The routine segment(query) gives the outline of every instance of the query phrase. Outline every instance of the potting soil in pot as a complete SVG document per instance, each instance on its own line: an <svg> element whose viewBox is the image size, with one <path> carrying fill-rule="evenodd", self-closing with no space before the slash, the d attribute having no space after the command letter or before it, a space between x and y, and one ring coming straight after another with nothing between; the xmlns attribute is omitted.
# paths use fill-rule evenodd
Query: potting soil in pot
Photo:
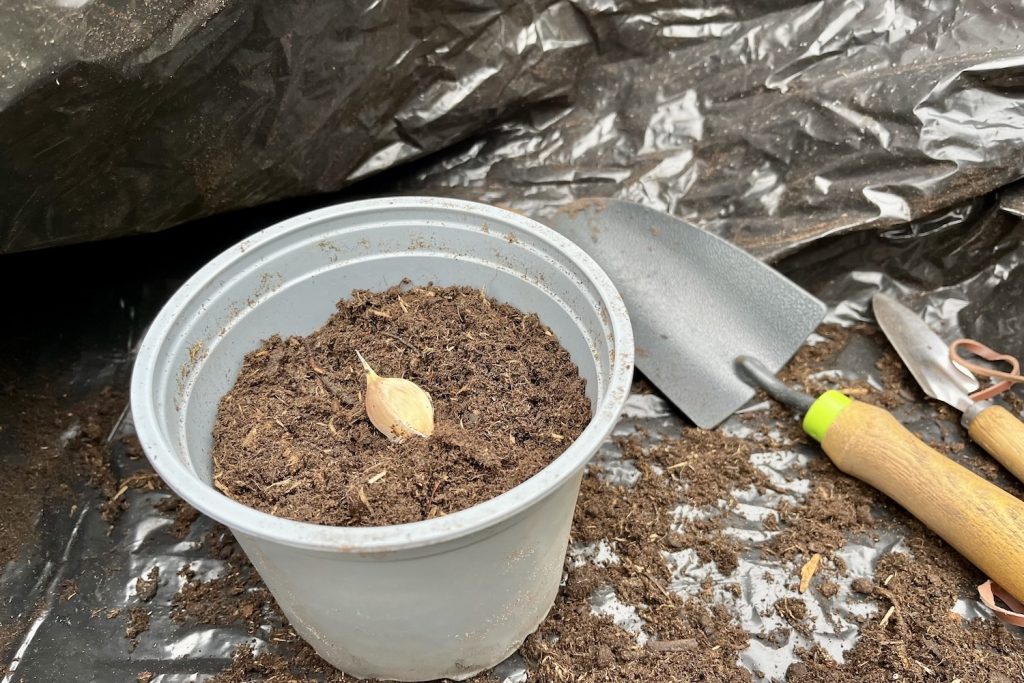
<svg viewBox="0 0 1024 683"><path fill-rule="evenodd" d="M219 490L239 502L279 517L331 525L364 526L406 523L449 514L497 496L530 478L564 451L589 423L590 404L577 368L552 332L534 316L488 298L480 291L464 287L404 286L377 293L359 290L338 303L337 311L324 326L305 337L272 337L245 358L234 387L221 399L214 430L214 483ZM413 436L401 443L391 442L369 422L364 402L367 381L356 352L360 352L382 377L405 377L429 393L434 407L435 431L429 438Z"/></svg>

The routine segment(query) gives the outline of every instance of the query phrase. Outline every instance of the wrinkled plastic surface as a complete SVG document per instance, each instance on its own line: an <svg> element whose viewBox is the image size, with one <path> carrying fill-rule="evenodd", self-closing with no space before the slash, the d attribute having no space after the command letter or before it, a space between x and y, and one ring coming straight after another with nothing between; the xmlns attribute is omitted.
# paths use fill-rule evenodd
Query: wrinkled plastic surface
<svg viewBox="0 0 1024 683"><path fill-rule="evenodd" d="M127 491L128 511L109 535L95 508L96 496L82 487L68 505L43 512L39 542L0 574L0 624L22 619L31 625L5 683L44 681L131 681L141 670L156 673L158 683L204 680L227 666L234 646L256 639L258 648L279 648L264 630L249 635L243 627L178 626L169 619L169 602L183 582L177 571L188 562L200 578L212 578L225 570L225 562L210 555L201 542L212 523L201 517L180 542L165 532L172 521L152 508L166 493ZM830 320L849 324L870 319L870 297L879 287L893 293L919 311L941 335L972 334L997 348L1024 355L1024 322L1018 314L1024 290L1024 222L1004 207L1000 196L987 196L928 220L879 233L865 232L824 240L781 262L785 271L831 305ZM43 367L57 367L59 375L37 391L70 399L94 396L100 386L123 377L131 361L130 350L162 301L188 273L224 246L199 246L185 235L175 249L162 243L151 253L137 253L121 267L97 249L64 265L73 276L101 267L109 274L91 288L61 295L70 305L59 318L48 313L55 302L30 290L26 310L44 309L31 329L13 333L29 351L19 362L26 379ZM722 515L727 531L749 546L736 572L726 579L685 549L670 557L677 574L671 589L692 593L705 575L711 578L719 598L752 637L741 664L778 681L807 637L793 631L784 642L756 638L780 625L775 616L761 613L784 594L797 568L757 552L768 536L759 519L786 497L804 496L808 485L794 465L821 454L798 444L791 448L754 454L755 463L772 479L778 491L761 496L752 491L734 491L742 505L727 511L716 507L675 510L676 515ZM806 593L814 640L839 660L855 644L858 632L854 617L875 609L849 590L848 580L871 573L881 554L902 546L898 520L879 543L854 538L840 553L851 571L827 610L816 604L817 592ZM153 613L152 624L133 653L127 652L123 618L105 619L106 610L137 604L134 581L155 565L162 570L157 596L145 607ZM655 440L686 423L657 395L633 395L616 433L629 435L639 425ZM963 431L922 400L904 403L896 415L912 429L932 438L963 439ZM851 379L877 376L875 361L884 349L859 336L839 357L839 370ZM593 610L608 614L643 640L646 627L637 612L607 589L592 596ZM622 484L624 496L636 471L613 444L605 444L598 457L599 474ZM115 437L132 429L127 413L113 436L116 469L123 478L144 464L126 457ZM572 548L572 562L613 562L614 547ZM754 405L754 422L733 420L729 429L773 428L764 405ZM964 599L949 607L970 618L991 618L975 599ZM509 681L523 681L522 661L514 657L499 668ZM77 594L68 602L59 597L65 579L77 580ZM0 432L4 458L17 457L6 432ZM75 343L60 340L63 327L75 330ZM741 584L739 597L722 588L727 581ZM980 452L968 442L965 454Z"/></svg>
<svg viewBox="0 0 1024 683"><path fill-rule="evenodd" d="M420 167L403 169L406 189L477 198L538 215L580 196L618 196L669 210L766 257L780 256L822 235L904 223L988 192L1024 174L1021 146L1024 14L1015 0L838 0L834 2L775 0L669 3L634 0L445 0L429 3L242 0L33 0L0 8L0 253L161 229L200 216L286 197L328 192L427 154Z"/></svg>

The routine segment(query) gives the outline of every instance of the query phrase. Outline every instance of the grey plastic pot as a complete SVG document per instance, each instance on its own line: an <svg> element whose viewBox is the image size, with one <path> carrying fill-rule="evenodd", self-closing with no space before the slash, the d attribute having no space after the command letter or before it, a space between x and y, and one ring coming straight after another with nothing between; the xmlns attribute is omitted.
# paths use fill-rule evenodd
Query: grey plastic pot
<svg viewBox="0 0 1024 683"><path fill-rule="evenodd" d="M584 466L613 427L627 398L633 365L633 339L625 307L609 279L584 252L553 231L523 216L482 204L436 198L388 198L348 203L308 213L263 230L218 256L186 282L157 316L140 347L132 378L131 399L135 427L148 458L163 480L188 503L231 529L299 634L333 665L354 676L405 680L464 679L510 656L545 617L558 590L573 512ZM381 291L405 278L421 284L469 285L536 315L557 335L585 377L594 415L587 428L555 461L531 479L494 499L448 516L405 525L360 528L328 527L273 517L230 500L211 486L212 429L219 399L232 385L244 355L272 334L307 334L325 322L337 301L358 287Z"/></svg>

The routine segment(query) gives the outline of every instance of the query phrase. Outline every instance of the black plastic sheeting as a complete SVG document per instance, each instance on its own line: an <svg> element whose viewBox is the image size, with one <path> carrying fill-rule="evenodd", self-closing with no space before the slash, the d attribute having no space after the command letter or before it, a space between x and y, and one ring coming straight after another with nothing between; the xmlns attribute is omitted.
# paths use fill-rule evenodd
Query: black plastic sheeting
<svg viewBox="0 0 1024 683"><path fill-rule="evenodd" d="M778 257L822 235L901 224L987 193L1024 174L1024 11L1016 0L853 0L822 2L751 0L529 0L353 1L317 0L33 0L0 8L0 253L157 230L202 216L288 197L335 191L355 181L429 154L418 166L402 170L402 190L481 198L539 216L576 197L599 195L634 199L681 215L765 257Z"/></svg>
<svg viewBox="0 0 1024 683"><path fill-rule="evenodd" d="M180 541L166 532L171 520L153 508L167 493L128 490L126 513L111 531L99 517L96 494L79 482L70 500L41 511L37 537L14 562L0 569L0 625L20 624L28 629L15 646L4 683L47 681L132 681L143 670L156 674L155 683L202 682L228 666L235 645L255 642L257 649L281 649L264 628L250 635L242 626L179 626L170 620L170 601L183 582L177 572L188 563L200 578L213 578L226 570L224 560L211 554L202 539L214 524L202 517ZM0 338L0 375L8 397L30 393L69 408L62 438L49 445L51 457L70 457L63 442L82 427L73 406L94 397L109 383L125 385L134 347L155 311L186 276L226 245L210 240L198 242L190 231L174 231L147 239L4 257L0 284L11 289L45 268L64 273L72 282L90 278L90 286L55 292L23 288L11 312L27 323ZM829 321L849 324L870 320L869 297L881 288L909 303L943 336L975 335L994 347L1024 355L1024 321L1019 314L1024 288L1024 223L1000 194L971 201L931 219L881 232L863 232L822 240L780 262L781 269L830 304ZM854 538L838 553L850 568L836 597L826 602L815 592L806 593L811 634L791 633L785 642L758 639L781 624L764 609L789 594L797 567L757 551L771 535L759 521L783 501L805 495L809 483L795 466L822 455L800 444L754 454L754 463L773 479L774 493L732 492L742 504L730 509L682 508L671 512L679 517L720 515L724 529L747 547L737 570L726 578L685 548L668 559L677 573L669 588L688 595L707 577L717 599L752 637L739 663L769 680L782 680L799 647L818 644L838 660L858 641L857 617L869 615L875 607L850 591L849 582L856 576L873 575L875 561L888 550L907 550L900 533L902 522L893 519L878 542ZM616 433L631 434L640 426L651 440L678 430L686 421L657 395L632 395ZM108 610L139 605L134 580L159 565L162 577L155 598L144 605L153 620L132 653L124 637L124 616L107 619ZM936 405L922 399L901 404L895 415L926 438L952 443L965 439L962 429L936 412ZM877 340L856 336L833 367L845 377L879 381L876 361L884 349ZM592 611L609 615L640 640L647 634L641 615L606 589L592 596ZM599 475L624 484L623 495L630 495L631 464L614 444L606 443L596 459ZM122 480L146 466L145 460L131 460L117 440L132 430L128 406L110 436L115 470ZM724 427L740 434L777 428L764 404L750 406L754 420L732 420ZM24 452L21 435L0 429L0 463L14 463L43 455ZM969 619L992 618L966 585L960 599L947 607ZM571 547L571 563L613 562L614 548ZM510 683L531 680L522 660L515 656L497 670ZM981 452L969 441L958 459L967 463ZM66 601L67 581L77 581L75 596ZM733 581L741 586L739 596L724 588ZM997 484L1011 486L1003 471Z"/></svg>
<svg viewBox="0 0 1024 683"><path fill-rule="evenodd" d="M538 218L579 197L616 196L667 209L768 258L830 304L833 322L870 321L869 296L879 289L895 292L947 339L962 333L1024 356L1024 185L1006 186L1024 173L1024 12L1016 1L687 2L584 0L389 2L189 0L56 0L6 4L0 17L0 253L144 232L275 199L354 188L467 197L506 205ZM233 646L256 638L261 648L276 648L266 635L232 627L175 626L168 603L182 582L176 571L189 562L200 577L216 576L225 566L199 543L212 524L201 518L181 542L164 532L170 522L151 507L166 493L127 491L128 510L110 534L98 514L96 494L79 483L68 506L42 510L35 539L0 574L0 627L27 626L0 681L122 681L151 670L159 683L202 680L227 666ZM0 347L4 409L16 409L26 392L68 408L65 438L80 428L73 408L112 382L124 385L136 342L161 303L186 276L230 242L282 214L281 206L199 223L133 244L87 245L54 253L7 255L0 262L0 285L15 296ZM760 514L780 501L752 497L722 523L752 548L734 575L742 594L715 592L752 636L775 627L757 608L777 599L752 572L792 576L796 568L759 557ZM828 614L812 607L813 633L767 649L754 637L741 663L779 680L806 637L838 657L857 641L856 615L865 608L843 585ZM154 566L162 569L150 627L133 653L126 646L123 618L105 619L106 610L136 605L134 580ZM619 430L642 426L654 438L685 423L658 397L635 395ZM787 495L800 496L803 485L792 465L817 453L797 448L756 455ZM902 405L898 418L930 438L963 434L923 401ZM864 342L842 354L840 371L847 377L873 377L880 349ZM884 549L901 546L898 534L875 545L852 541L843 551L849 566L866 575ZM591 603L642 638L643 622L606 593ZM694 577L724 578L680 553L674 590L689 592ZM628 484L630 465L610 443L597 459L603 474ZM0 429L0 464L31 462L20 435ZM121 451L116 438L132 429L127 410L111 438L121 478L146 465ZM56 293L24 286L42 276L78 284ZM971 618L990 618L967 596L951 608ZM573 548L573 562L598 562L601 549ZM501 668L514 681L523 675L515 658ZM78 582L74 599L60 598L69 578ZM58 438L47 451L61 458L66 444Z"/></svg>

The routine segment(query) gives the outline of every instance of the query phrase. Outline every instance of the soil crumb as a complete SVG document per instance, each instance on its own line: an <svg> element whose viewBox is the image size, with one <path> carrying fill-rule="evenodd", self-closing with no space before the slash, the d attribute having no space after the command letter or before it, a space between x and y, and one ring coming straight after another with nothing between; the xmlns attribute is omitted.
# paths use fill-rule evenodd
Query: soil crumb
<svg viewBox="0 0 1024 683"><path fill-rule="evenodd" d="M174 521L168 529L170 535L179 540L185 539L191 530L192 524L199 518L200 512L174 495L169 495L154 505L157 510L166 515L174 515Z"/></svg>
<svg viewBox="0 0 1024 683"><path fill-rule="evenodd" d="M591 417L583 378L555 336L535 316L499 303L468 287L400 287L379 293L355 290L324 326L306 337L272 337L246 356L235 385L220 401L214 433L215 485L228 496L257 509L286 518L331 525L364 526L408 523L451 513L495 497L530 478L557 457L583 430ZM355 351L359 350L380 375L410 379L431 395L435 412L435 434L429 439L414 438L395 445L371 425L363 406L364 376Z"/></svg>
<svg viewBox="0 0 1024 683"><path fill-rule="evenodd" d="M141 635L149 629L151 618L151 613L145 609L140 607L132 607L127 609L126 614L125 637L129 642L129 651L134 651L137 647L139 643Z"/></svg>
<svg viewBox="0 0 1024 683"><path fill-rule="evenodd" d="M78 592L78 582L74 579L69 579L62 582L59 594L60 601L68 602L76 596Z"/></svg>
<svg viewBox="0 0 1024 683"><path fill-rule="evenodd" d="M1019 638L1006 626L991 619L964 620L952 608L965 593L965 577L980 581L971 567L932 534L915 534L911 539L914 558L905 553L896 552L885 555L876 568L876 585L860 585L861 593L870 590L877 598L878 612L861 624L857 646L847 653L843 665L837 663L819 646L803 653L802 661L789 667L787 680L797 683L815 683L840 680L890 681L899 678L913 680L1019 681L1024 670L1024 649ZM883 619L891 607L895 608L888 620Z"/></svg>
<svg viewBox="0 0 1024 683"><path fill-rule="evenodd" d="M47 391L45 377L24 379L6 362L0 365L0 448L4 449L4 475L0 479L0 570L13 560L22 559L38 539L39 527L45 510L52 508L70 508L74 500L72 485L76 473L69 458L62 451L61 434L69 428L67 411L55 406Z"/></svg>
<svg viewBox="0 0 1024 683"><path fill-rule="evenodd" d="M227 529L218 524L203 538L203 544L211 556L226 563L225 572L216 578L205 580L197 578L190 565L185 565L178 574L187 580L172 600L170 617L175 623L223 626L240 623L245 625L249 633L254 633L268 612L275 612L277 608L270 593Z"/></svg>
<svg viewBox="0 0 1024 683"><path fill-rule="evenodd" d="M136 580L136 591L138 600L143 603L148 602L155 596L158 588L160 573L160 568L155 566L144 576L139 576Z"/></svg>
<svg viewBox="0 0 1024 683"><path fill-rule="evenodd" d="M231 665L211 679L211 683L249 683L253 681L261 681L265 683L288 683L299 680L314 680L326 683L350 683L356 680L347 676L335 669L324 661L305 643L298 641L295 645L296 652L288 656L264 651L257 654L250 645L240 645L234 652ZM289 629L285 634L277 633L273 635L275 642L295 641L298 637Z"/></svg>
<svg viewBox="0 0 1024 683"><path fill-rule="evenodd" d="M857 593L865 595L871 595L874 591L874 585L870 578L859 577L854 579L851 585L852 590Z"/></svg>
<svg viewBox="0 0 1024 683"><path fill-rule="evenodd" d="M794 597L789 597L778 600L774 605L774 609L778 615L782 617L791 627L807 636L811 635L811 630L807 620L807 608L806 603L803 599Z"/></svg>

